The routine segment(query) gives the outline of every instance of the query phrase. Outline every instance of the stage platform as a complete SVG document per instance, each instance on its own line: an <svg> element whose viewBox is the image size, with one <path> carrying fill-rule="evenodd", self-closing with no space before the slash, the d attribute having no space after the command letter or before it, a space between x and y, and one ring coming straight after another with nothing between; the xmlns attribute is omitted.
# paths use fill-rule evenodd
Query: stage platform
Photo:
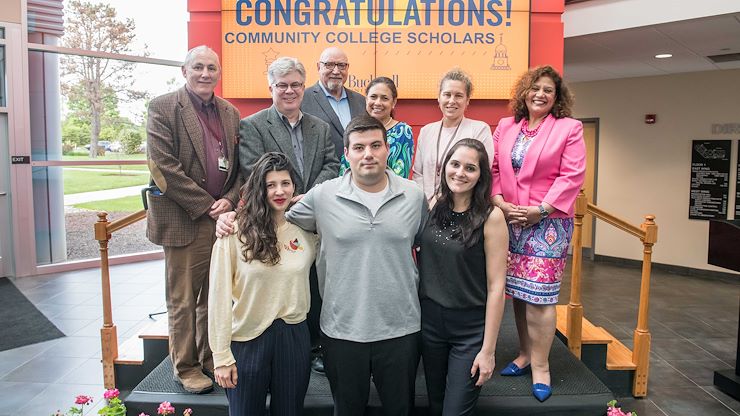
<svg viewBox="0 0 740 416"><path fill-rule="evenodd" d="M517 355L518 342L510 306L505 313L505 321L502 325L497 347L495 376L482 388L477 407L477 416L489 415L504 416L512 415L585 416L601 416L605 414L607 402L615 398L612 393L585 365L569 352L566 346L556 336L550 356L553 396L542 404L531 395L531 376L511 377L500 377L497 372ZM134 388L125 400L129 415L137 416L140 412L151 413L161 401L169 401L180 411L187 407L193 408L195 415L228 416L228 405L223 389L217 387L211 394L193 395L186 392L172 378L172 365L168 356L143 380ZM329 383L323 375L312 373L309 387L304 405L306 416L331 416L333 409ZM426 389L423 374L420 367L416 384L416 415L425 415L427 406ZM383 415L376 391L372 388L366 415Z"/></svg>

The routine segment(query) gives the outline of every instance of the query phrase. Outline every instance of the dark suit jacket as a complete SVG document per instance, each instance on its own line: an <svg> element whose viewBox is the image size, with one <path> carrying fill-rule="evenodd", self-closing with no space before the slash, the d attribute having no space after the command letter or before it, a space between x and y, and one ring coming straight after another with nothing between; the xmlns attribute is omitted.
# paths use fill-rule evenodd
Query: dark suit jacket
<svg viewBox="0 0 740 416"><path fill-rule="evenodd" d="M183 87L176 91L155 98L149 103L147 127L147 151L152 179L164 195L148 195L147 236L155 244L178 247L188 245L193 241L196 231L195 220L208 213L215 200L205 189L205 150L202 130L196 113L186 89ZM228 150L230 164L221 197L230 200L235 208L239 197L238 163L236 142L240 112L226 100L214 97L225 133L224 140Z"/></svg>
<svg viewBox="0 0 740 416"><path fill-rule="evenodd" d="M297 170L297 160L294 153L291 136L273 105L241 120L239 133L240 137L239 150L239 157L242 176L245 181L251 172L253 164L264 154L268 152L283 152L289 159ZM304 172L299 172L300 183L296 184L296 194L303 194L316 184L338 176L339 162L335 154L329 131L330 127L319 119L309 114L304 113L301 124L303 139Z"/></svg>
<svg viewBox="0 0 740 416"><path fill-rule="evenodd" d="M305 90L304 97L301 106L302 111L319 118L330 125L331 139L335 147L335 151L338 160L340 160L344 150L343 137L344 129L338 117L334 111L319 83L318 82ZM351 117L353 118L359 115L366 114L366 108L365 97L360 94L345 88L349 104Z"/></svg>

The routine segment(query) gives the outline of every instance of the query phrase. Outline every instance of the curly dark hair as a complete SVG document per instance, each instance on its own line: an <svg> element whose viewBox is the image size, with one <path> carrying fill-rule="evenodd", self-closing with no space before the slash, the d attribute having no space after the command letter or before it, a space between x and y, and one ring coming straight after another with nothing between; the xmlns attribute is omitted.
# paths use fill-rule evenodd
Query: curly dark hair
<svg viewBox="0 0 740 416"><path fill-rule="evenodd" d="M542 77L546 76L552 79L555 84L556 89L555 94L555 102L550 112L555 118L571 117L572 112L571 110L574 102L573 97L559 73L552 66L546 65L531 69L521 76L512 89L512 97L510 100L509 106L517 122L524 118L529 118L528 109L526 105L526 97L533 84Z"/></svg>
<svg viewBox="0 0 740 416"><path fill-rule="evenodd" d="M275 152L267 152L254 165L251 173L241 189L241 199L246 203L236 212L236 219L238 226L238 238L243 245L242 254L244 261L249 262L257 260L269 265L276 265L280 260L280 249L278 245L275 222L272 211L267 200L267 190L266 177L269 172L282 171L288 171L293 184L297 184L297 173L289 160L283 153Z"/></svg>
<svg viewBox="0 0 740 416"><path fill-rule="evenodd" d="M492 177L488 155L482 142L474 139L467 138L459 141L451 148L445 157L442 167L440 186L437 198L437 202L430 214L430 218L437 226L442 227L452 222L452 212L454 205L451 191L447 183L446 174L446 166L456 150L462 147L466 147L476 150L478 154L478 163L480 171L479 181L474 186L468 215L464 217L459 229L453 232L452 237L463 243L464 247L470 247L476 244L482 237L482 227L493 208L490 196L492 181Z"/></svg>

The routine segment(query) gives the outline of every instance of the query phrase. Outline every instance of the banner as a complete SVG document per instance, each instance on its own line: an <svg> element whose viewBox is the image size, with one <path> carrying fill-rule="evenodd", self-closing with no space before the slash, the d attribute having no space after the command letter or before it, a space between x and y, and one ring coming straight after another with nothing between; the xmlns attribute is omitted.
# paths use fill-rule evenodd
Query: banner
<svg viewBox="0 0 740 416"><path fill-rule="evenodd" d="M317 81L317 62L322 51L329 46L339 46L348 56L350 64L347 87L363 94L366 84L377 76L387 76L396 82L400 98L435 99L438 94L438 82L445 72L454 67L459 67L471 75L474 85L473 99L508 99L514 82L529 66L529 0L222 0L222 39L223 95L227 98L268 98L269 94L266 76L267 67L278 57L289 56L298 58L307 69L307 86Z"/></svg>

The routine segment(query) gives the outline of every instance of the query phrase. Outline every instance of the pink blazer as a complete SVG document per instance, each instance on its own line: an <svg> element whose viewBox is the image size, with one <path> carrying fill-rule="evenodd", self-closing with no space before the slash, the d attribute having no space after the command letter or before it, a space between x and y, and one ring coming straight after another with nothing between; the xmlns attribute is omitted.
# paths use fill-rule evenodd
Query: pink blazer
<svg viewBox="0 0 740 416"><path fill-rule="evenodd" d="M501 194L505 201L524 206L531 206L546 202L556 209L550 216L556 218L573 217L574 203L585 177L586 155L582 123L572 118L550 119L542 126L538 135L531 144L525 156L523 164L517 177L514 173L511 161L511 152L524 120L516 123L513 117L507 117L500 121L493 135L494 145L494 160L492 166L493 183L492 195Z"/></svg>

